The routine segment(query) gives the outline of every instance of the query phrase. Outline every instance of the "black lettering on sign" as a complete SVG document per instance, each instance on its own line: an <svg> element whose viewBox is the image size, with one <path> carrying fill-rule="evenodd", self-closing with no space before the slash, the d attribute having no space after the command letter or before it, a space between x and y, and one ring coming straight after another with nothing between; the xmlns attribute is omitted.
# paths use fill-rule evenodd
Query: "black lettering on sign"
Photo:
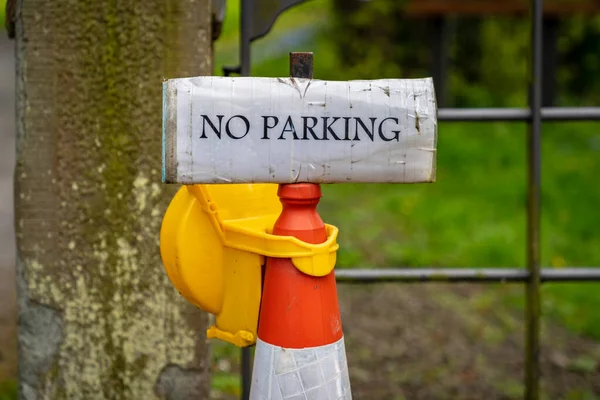
<svg viewBox="0 0 600 400"><path fill-rule="evenodd" d="M299 140L299 138L297 135L295 127L292 120L291 116L288 116L288 117L278 140L285 140L284 135L287 132L292 132L294 141L295 140Z"/></svg>
<svg viewBox="0 0 600 400"><path fill-rule="evenodd" d="M349 126L349 122L351 118L352 117L343 117L344 121L345 130L344 131L344 140L350 140L349 134L350 136Z"/></svg>
<svg viewBox="0 0 600 400"><path fill-rule="evenodd" d="M314 129L318 122L318 119L315 117L306 117L302 116L303 124L303 136L302 140L309 140L307 133L310 132L311 136L316 140L322 140L321 138L317 137L317 136L314 131ZM308 120L312 121L312 125L310 127L308 124Z"/></svg>
<svg viewBox="0 0 600 400"><path fill-rule="evenodd" d="M370 131L360 118L356 117L354 117L356 123L355 126L355 136L353 140L360 141L359 137L358 136L358 128L359 124L360 124L364 131L369 137L373 142L374 140L375 128L375 124L376 118L370 117L372 118L369 118L371 122L371 129Z"/></svg>
<svg viewBox="0 0 600 400"><path fill-rule="evenodd" d="M262 139L269 139L268 132L268 130L273 128L277 125L279 121L278 117L274 116L262 116L264 124L263 135ZM274 122L272 126L270 126L268 122L270 117Z"/></svg>
<svg viewBox="0 0 600 400"><path fill-rule="evenodd" d="M302 126L297 125L302 134L297 129L291 116L286 116L284 126L276 130L279 126L279 122L284 119L277 116L262 116L262 140L271 140L271 132L281 132L277 140L286 140L286 134L291 133L291 140L314 140L359 141L366 138L373 142L378 139L387 142L398 141L401 132L398 118L392 116L379 119L374 117L369 117L367 121L358 117L344 117L330 116L326 117L300 116ZM232 115L223 126L224 115L201 115L202 124L200 138L207 139L210 135L210 130L218 139L222 139L223 127L228 138L236 140L244 139L253 128L249 119L243 115ZM258 128L254 131L259 134ZM301 123L296 120L296 124ZM322 136L318 135L322 132Z"/></svg>
<svg viewBox="0 0 600 400"><path fill-rule="evenodd" d="M332 126L336 121L340 119L339 117L333 117L333 119L329 124L327 123L328 117L322 117L323 121L323 138L324 140L328 140L327 135L329 133L333 136L334 140L340 140L340 139L332 128Z"/></svg>
<svg viewBox="0 0 600 400"><path fill-rule="evenodd" d="M201 138L207 138L205 131L207 121L213 131L220 140L221 138L221 125L224 115L217 115L218 121L218 130L216 127L211 121L208 117L207 115L201 115L202 119L202 133L200 137Z"/></svg>
<svg viewBox="0 0 600 400"><path fill-rule="evenodd" d="M383 125L387 120L391 120L398 124L398 119L393 117L387 117L382 120L379 125L379 130L378 128L380 138L385 141L392 141L394 140L399 141L399 137L400 131L398 130L394 131L390 131L395 134L395 136L390 138L385 136L383 130Z"/></svg>
<svg viewBox="0 0 600 400"><path fill-rule="evenodd" d="M229 119L226 124L226 132L229 137L233 139L241 139L247 135L250 129L250 124L247 118L241 115L235 115ZM241 136L235 136L231 131L230 124L233 119L238 118L240 119L245 123L246 127L245 133Z"/></svg>

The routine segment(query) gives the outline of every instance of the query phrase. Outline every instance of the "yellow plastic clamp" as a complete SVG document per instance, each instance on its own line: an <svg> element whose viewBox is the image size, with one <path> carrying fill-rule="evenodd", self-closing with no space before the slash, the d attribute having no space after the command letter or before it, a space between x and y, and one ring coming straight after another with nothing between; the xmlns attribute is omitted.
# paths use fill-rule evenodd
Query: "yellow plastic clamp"
<svg viewBox="0 0 600 400"><path fill-rule="evenodd" d="M255 344L260 301L264 257L291 258L294 265L304 273L315 276L323 276L329 274L335 266L338 228L326 224L328 240L321 244L309 244L292 237L271 235L272 228L281 211L281 204L277 196L277 184L231 184L226 185L191 185L181 187L169 206L163 220L160 236L161 255L168 277L183 297L196 306L216 316L216 324L208 329L207 337L224 340L240 347L249 346Z"/></svg>

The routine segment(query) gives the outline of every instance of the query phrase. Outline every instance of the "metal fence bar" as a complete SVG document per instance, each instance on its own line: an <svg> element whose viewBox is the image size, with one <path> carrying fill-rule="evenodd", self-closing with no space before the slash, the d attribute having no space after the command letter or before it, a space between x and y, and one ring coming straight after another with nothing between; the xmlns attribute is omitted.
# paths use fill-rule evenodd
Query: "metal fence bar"
<svg viewBox="0 0 600 400"><path fill-rule="evenodd" d="M415 283L424 282L446 282L450 283L459 282L486 283L523 283L528 281L529 273L526 269L518 268L392 268L378 269L363 268L359 269L341 269L335 270L336 280L341 283L358 284L396 282ZM569 267L560 269L546 268L540 270L540 281L545 282L591 282L600 280L600 267Z"/></svg>
<svg viewBox="0 0 600 400"><path fill-rule="evenodd" d="M531 0L531 58L530 77L531 83L529 97L531 116L529 123L528 148L528 190L527 213L527 267L529 274L526 284L525 331L525 400L538 400L540 396L539 390L540 384L540 316L541 310L540 287L540 238L541 190L541 143L543 62L543 49L542 45L543 35L543 0Z"/></svg>
<svg viewBox="0 0 600 400"><path fill-rule="evenodd" d="M494 122L523 122L530 121L532 117L529 109L525 108L475 108L467 109L445 108L438 109L438 121L461 122L481 122L485 121ZM547 107L541 109L541 116L542 120L551 121L570 121L593 120L600 120L600 107Z"/></svg>

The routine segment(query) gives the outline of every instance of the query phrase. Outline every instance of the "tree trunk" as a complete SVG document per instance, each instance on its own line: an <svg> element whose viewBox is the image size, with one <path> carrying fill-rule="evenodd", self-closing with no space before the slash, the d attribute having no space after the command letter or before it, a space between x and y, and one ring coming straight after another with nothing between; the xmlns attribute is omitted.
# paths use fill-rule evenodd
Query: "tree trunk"
<svg viewBox="0 0 600 400"><path fill-rule="evenodd" d="M18 262L19 342L20 399L199 399L208 398L208 365L205 335L207 315L187 304L169 283L159 256L159 233L162 217L176 187L161 185L162 78L207 75L211 72L210 0L132 0L88 1L66 0L19 0L17 7L17 155L15 196Z"/></svg>

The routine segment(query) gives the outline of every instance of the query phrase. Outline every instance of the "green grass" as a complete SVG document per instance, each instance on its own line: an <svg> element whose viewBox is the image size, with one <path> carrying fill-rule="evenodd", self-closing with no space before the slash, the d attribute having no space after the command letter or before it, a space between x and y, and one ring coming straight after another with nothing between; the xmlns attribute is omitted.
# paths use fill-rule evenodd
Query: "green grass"
<svg viewBox="0 0 600 400"><path fill-rule="evenodd" d="M240 378L239 374L234 374L227 372L213 372L211 377L212 381L212 389L219 393L236 396L238 399L242 391L241 390Z"/></svg>
<svg viewBox="0 0 600 400"><path fill-rule="evenodd" d="M525 126L520 124L462 124L440 123L439 134L436 183L412 185L325 185L321 213L340 227L342 245L338 266L347 267L360 262L371 265L434 266L471 266L508 267L525 265L526 213L526 181ZM600 265L600 219L596 209L600 201L600 191L594 189L596 174L600 169L600 146L595 147L600 140L599 124L591 123L545 125L543 146L542 231L542 261L544 265L558 268L569 265Z"/></svg>
<svg viewBox="0 0 600 400"><path fill-rule="evenodd" d="M0 400L16 400L18 397L18 391L17 382L10 380L0 381Z"/></svg>
<svg viewBox="0 0 600 400"><path fill-rule="evenodd" d="M212 343L212 372L211 381L212 390L218 394L222 394L239 398L241 390L240 372L241 352L240 348L220 340L214 340ZM222 360L226 362L225 368L219 365ZM251 348L251 353L255 350Z"/></svg>
<svg viewBox="0 0 600 400"><path fill-rule="evenodd" d="M3 30L4 29L5 23L5 16L6 0L0 0L0 26Z"/></svg>

